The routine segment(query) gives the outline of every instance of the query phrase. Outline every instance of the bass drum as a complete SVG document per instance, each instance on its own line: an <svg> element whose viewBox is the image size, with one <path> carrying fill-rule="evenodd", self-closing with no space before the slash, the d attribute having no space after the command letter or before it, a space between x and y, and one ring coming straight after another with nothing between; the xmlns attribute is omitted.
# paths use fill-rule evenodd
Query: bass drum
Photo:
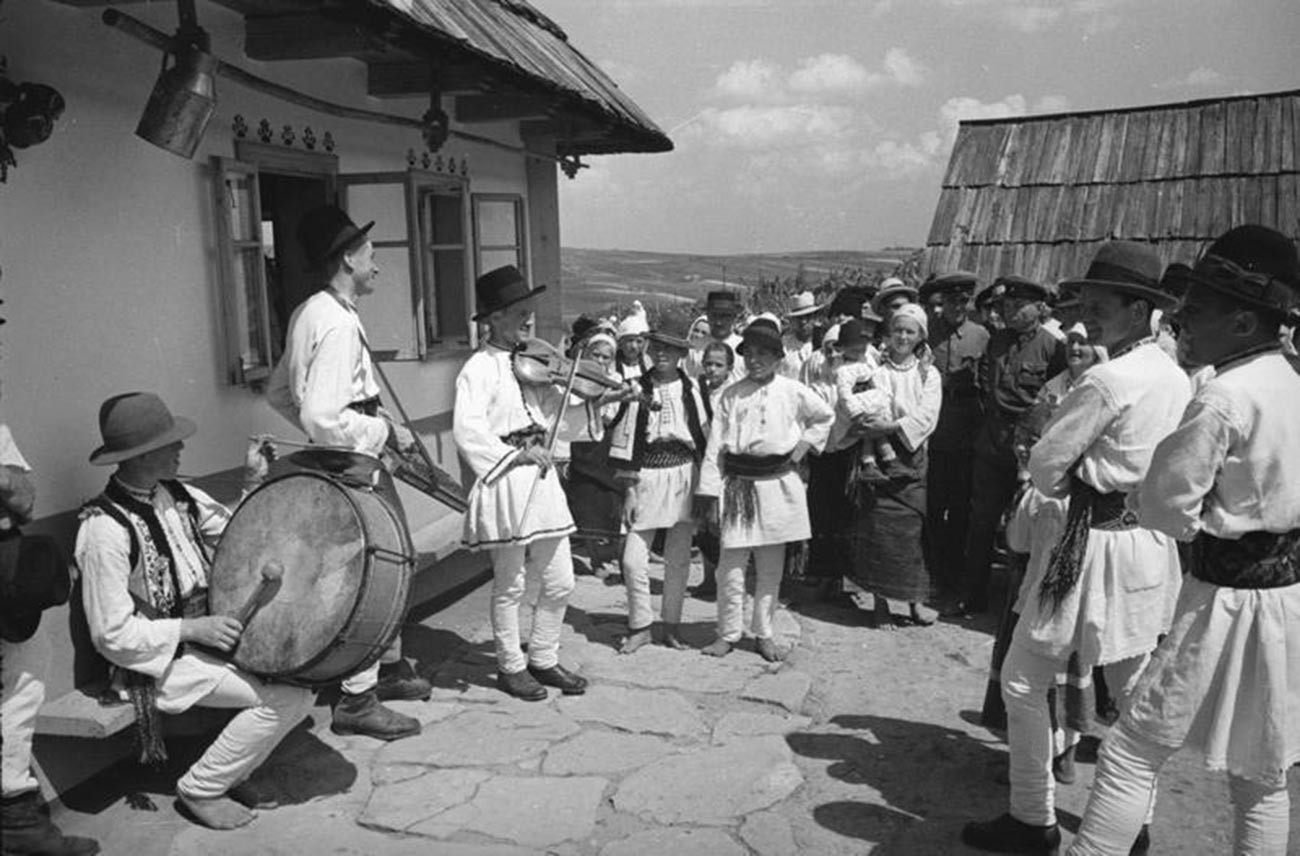
<svg viewBox="0 0 1300 856"><path fill-rule="evenodd" d="M416 556L405 524L399 513L371 489L349 484L321 473L294 472L263 483L238 507L220 540L211 570L209 596L212 615L237 615L259 592L263 568L276 563L284 570L279 584L261 593L263 605L251 616L230 659L254 675L310 686L330 684L371 666L396 639L407 611Z"/></svg>

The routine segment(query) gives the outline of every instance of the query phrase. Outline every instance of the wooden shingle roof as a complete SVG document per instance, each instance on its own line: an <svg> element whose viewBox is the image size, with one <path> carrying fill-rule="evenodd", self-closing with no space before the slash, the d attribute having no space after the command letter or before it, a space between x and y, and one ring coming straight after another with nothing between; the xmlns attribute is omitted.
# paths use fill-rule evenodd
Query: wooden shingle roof
<svg viewBox="0 0 1300 856"><path fill-rule="evenodd" d="M961 122L927 241L921 272L970 269L986 282L1003 273L1017 273L1047 283L1083 273L1100 242L1116 238L1153 242L1164 261L1192 261L1207 243L1234 226L1250 222L1268 225L1300 241L1300 90L1118 110Z"/></svg>

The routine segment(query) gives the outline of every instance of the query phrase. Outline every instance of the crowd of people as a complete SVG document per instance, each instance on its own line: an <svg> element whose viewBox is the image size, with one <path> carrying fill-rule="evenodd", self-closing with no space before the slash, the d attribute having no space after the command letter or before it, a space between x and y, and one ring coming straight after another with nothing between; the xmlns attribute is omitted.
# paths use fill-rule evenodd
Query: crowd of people
<svg viewBox="0 0 1300 856"><path fill-rule="evenodd" d="M560 664L560 631L574 583L573 540L596 562L617 562L628 597L624 655L656 643L687 652L681 624L693 549L702 555L717 622L703 654L723 658L745 641L768 662L784 658L772 625L783 577L814 597L843 598L845 577L872 596L875 626L932 625L944 612L967 617L990 609L991 567L999 539L1020 554L994 662L1010 743L1009 812L963 829L965 843L992 852L1057 853L1054 778L1082 726L1051 711L1057 683L1085 690L1096 668L1121 715L1105 742L1074 856L1147 851L1158 769L1178 746L1193 746L1229 778L1237 853L1285 853L1289 819L1286 773L1300 758L1300 458L1291 433L1300 421L1300 376L1287 361L1287 335L1300 307L1300 268L1294 243L1270 229L1245 225L1226 234L1190 265L1163 267L1150 246L1116 241L1099 247L1087 272L1056 285L1009 274L985 284L966 271L940 272L915 285L890 277L877 288L794 294L784 316L746 313L739 293L713 290L693 324L672 314L575 321L569 348L540 379L519 369L540 295L513 266L490 271L476 281L476 314L484 339L456 377L453 440L473 479L464 518L463 545L489 554L493 575L490 616L501 692L528 701L585 693L588 680ZM248 778L311 706L310 690L251 673L231 662L248 617L213 613L208 596L213 549L233 511L177 477L181 448L198 427L150 393L125 393L103 402L92 465L115 467L102 494L85 505L74 551L90 640L112 667L113 687L133 707L144 760L165 757L157 715L203 706L240 710L175 786L180 805L197 822L220 830L243 825L270 802ZM328 206L305 216L300 237L325 286L295 311L267 402L319 446L349 452L350 475L403 517L389 469L417 441L384 410L356 304L378 273L368 229ZM62 835L50 820L30 771L32 730L43 692L30 602L4 608L4 829L6 852L92 854L95 842ZM331 728L391 741L419 733L420 723L382 704L431 694L395 643L339 682ZM0 431L0 545L33 514L28 467L6 430ZM247 450L245 497L267 478L273 454L257 439ZM663 557L663 593L657 622L648 574L652 552ZM747 577L752 573L752 603L746 628Z"/></svg>

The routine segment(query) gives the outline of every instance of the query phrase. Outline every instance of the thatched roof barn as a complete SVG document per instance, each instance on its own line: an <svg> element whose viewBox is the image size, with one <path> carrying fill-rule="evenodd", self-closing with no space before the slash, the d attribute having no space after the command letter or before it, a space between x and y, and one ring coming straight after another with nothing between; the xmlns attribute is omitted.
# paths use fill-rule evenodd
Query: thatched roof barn
<svg viewBox="0 0 1300 856"><path fill-rule="evenodd" d="M1003 273L1016 273L1049 283L1083 272L1100 242L1115 238L1154 242L1164 261L1192 261L1208 242L1235 225L1252 222L1271 226L1300 241L1300 89L1292 91L1126 109L961 122L924 252L922 273L965 268L986 282Z"/></svg>

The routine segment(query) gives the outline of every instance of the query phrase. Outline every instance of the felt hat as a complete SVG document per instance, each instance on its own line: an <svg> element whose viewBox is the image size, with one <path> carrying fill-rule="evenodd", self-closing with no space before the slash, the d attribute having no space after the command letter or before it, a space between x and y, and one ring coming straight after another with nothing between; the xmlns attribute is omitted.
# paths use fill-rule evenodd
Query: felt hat
<svg viewBox="0 0 1300 856"><path fill-rule="evenodd" d="M1270 228L1253 224L1234 228L1215 241L1192 267L1180 264L1171 265L1161 284L1180 296L1193 281L1212 289L1243 306L1280 315L1287 323L1294 324L1300 320L1300 262L1295 243L1284 235Z"/></svg>
<svg viewBox="0 0 1300 856"><path fill-rule="evenodd" d="M479 277L475 282L476 302L476 313L472 319L476 321L482 320L493 312L503 309L541 293L547 289L545 285L530 289L519 270L513 266L507 265L488 272Z"/></svg>
<svg viewBox="0 0 1300 856"><path fill-rule="evenodd" d="M649 340L684 350L689 350L690 346L689 336L691 324L685 317L672 315L661 315L654 327L646 335Z"/></svg>
<svg viewBox="0 0 1300 856"><path fill-rule="evenodd" d="M1060 288L1067 293L1079 292L1088 287L1103 287L1146 300L1156 307L1166 308L1175 304L1179 297L1168 284L1162 286L1161 273L1164 267L1152 246L1130 241L1109 241L1098 249L1084 277L1063 281Z"/></svg>
<svg viewBox="0 0 1300 856"><path fill-rule="evenodd" d="M105 401L99 410L99 426L103 444L90 455L89 462L93 465L108 465L118 463L164 447L192 436L198 430L194 422L184 417L174 416L156 394L143 392L133 392L115 396Z"/></svg>
<svg viewBox="0 0 1300 856"><path fill-rule="evenodd" d="M785 351L779 327L771 318L759 317L745 327L742 336L742 341L737 347L737 352L743 356L751 345L756 345L770 348L781 354Z"/></svg>
<svg viewBox="0 0 1300 856"><path fill-rule="evenodd" d="M839 325L837 341L841 348L846 348L871 342L871 338L867 333L866 327L860 319L851 319Z"/></svg>
<svg viewBox="0 0 1300 856"><path fill-rule="evenodd" d="M1002 293L995 299L1020 299L1036 301L1047 301L1052 298L1053 291L1043 284L1023 276L1012 274L1000 276L994 281L994 285L1002 285Z"/></svg>
<svg viewBox="0 0 1300 856"><path fill-rule="evenodd" d="M871 307L874 312L883 316L885 309L885 304L894 297L901 294L907 296L909 302L918 299L918 290L897 277L889 277L882 282L880 288L871 300Z"/></svg>
<svg viewBox="0 0 1300 856"><path fill-rule="evenodd" d="M345 212L336 206L324 205L307 212L300 220L297 229L297 234L309 264L315 268L321 267L359 239L365 238L374 225L374 220L359 228Z"/></svg>
<svg viewBox="0 0 1300 856"><path fill-rule="evenodd" d="M816 298L812 292L806 290L794 296L785 315L791 318L800 317L813 314L821 310L824 306L818 304Z"/></svg>
<svg viewBox="0 0 1300 856"><path fill-rule="evenodd" d="M932 294L964 294L968 297L973 295L978 285L978 278L974 273L959 270L936 275L927 280L920 288L918 298L922 301L926 301Z"/></svg>
<svg viewBox="0 0 1300 856"><path fill-rule="evenodd" d="M707 293L705 312L732 312L738 315L743 309L737 293L726 290L715 290Z"/></svg>

